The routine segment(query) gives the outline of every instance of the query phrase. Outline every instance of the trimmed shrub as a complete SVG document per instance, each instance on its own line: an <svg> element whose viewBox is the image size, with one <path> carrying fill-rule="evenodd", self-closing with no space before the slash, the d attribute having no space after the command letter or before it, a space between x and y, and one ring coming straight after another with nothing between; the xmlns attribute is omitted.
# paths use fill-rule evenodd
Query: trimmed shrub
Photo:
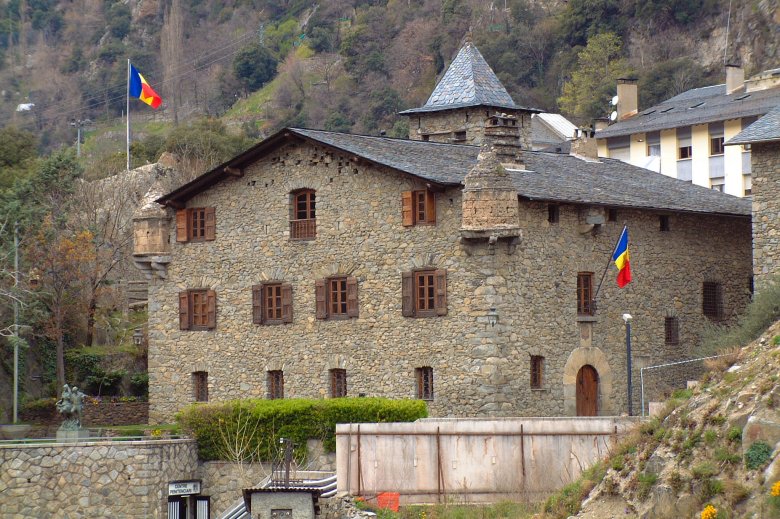
<svg viewBox="0 0 780 519"><path fill-rule="evenodd" d="M329 452L335 452L335 427L339 423L410 422L427 416L426 402L419 400L392 400L380 398L339 398L323 400L293 399L273 400L248 399L219 403L189 405L177 414L177 420L183 431L197 439L200 458L205 461L214 460L243 461L266 461L274 459L278 451L280 438L291 439L296 446L296 456L305 455L307 439L320 439Z"/></svg>

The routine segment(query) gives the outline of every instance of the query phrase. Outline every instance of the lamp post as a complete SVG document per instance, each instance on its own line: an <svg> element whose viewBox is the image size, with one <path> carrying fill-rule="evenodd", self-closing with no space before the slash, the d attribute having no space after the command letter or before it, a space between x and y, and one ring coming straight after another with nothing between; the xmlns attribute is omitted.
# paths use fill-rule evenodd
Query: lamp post
<svg viewBox="0 0 780 519"><path fill-rule="evenodd" d="M632 367L631 344L631 324L632 316L625 312L622 316L625 323L626 333L626 344L627 366L627 392L628 412L628 416L632 416Z"/></svg>

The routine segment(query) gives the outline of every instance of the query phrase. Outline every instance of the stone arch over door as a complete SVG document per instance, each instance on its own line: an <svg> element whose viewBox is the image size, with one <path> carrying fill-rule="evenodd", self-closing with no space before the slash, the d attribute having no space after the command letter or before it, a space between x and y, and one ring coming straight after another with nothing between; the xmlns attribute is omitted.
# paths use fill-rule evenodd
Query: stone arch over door
<svg viewBox="0 0 780 519"><path fill-rule="evenodd" d="M563 378L564 400L564 415L571 416L577 416L576 398L577 392L577 375L582 367L588 365L592 366L598 374L598 390L599 394L598 415L615 415L617 410L612 395L613 375L605 354L598 347L579 347L572 351L565 364Z"/></svg>

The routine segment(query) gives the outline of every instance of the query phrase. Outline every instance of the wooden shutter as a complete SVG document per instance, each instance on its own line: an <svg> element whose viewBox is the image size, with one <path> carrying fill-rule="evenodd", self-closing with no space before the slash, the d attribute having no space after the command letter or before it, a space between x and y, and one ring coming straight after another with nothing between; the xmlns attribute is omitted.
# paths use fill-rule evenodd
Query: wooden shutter
<svg viewBox="0 0 780 519"><path fill-rule="evenodd" d="M180 330L186 330L190 329L189 304L189 299L188 292L184 291L179 293L179 310L180 326Z"/></svg>
<svg viewBox="0 0 780 519"><path fill-rule="evenodd" d="M447 296L446 273L445 269L435 270L435 282L436 298L435 303L437 315L447 315Z"/></svg>
<svg viewBox="0 0 780 519"><path fill-rule="evenodd" d="M263 300L263 289L262 285L252 285L252 322L255 324L263 324L263 310L262 306Z"/></svg>
<svg viewBox="0 0 780 519"><path fill-rule="evenodd" d="M215 212L215 207L207 207L204 212L205 214L205 233L204 240L211 241L215 240L216 225Z"/></svg>
<svg viewBox="0 0 780 519"><path fill-rule="evenodd" d="M348 317L358 317L359 313L358 300L358 283L357 278L353 277L347 277L347 313Z"/></svg>
<svg viewBox="0 0 780 519"><path fill-rule="evenodd" d="M427 223L436 223L436 198L435 193L430 191L426 191L426 219Z"/></svg>
<svg viewBox="0 0 780 519"><path fill-rule="evenodd" d="M293 310L292 285L288 284L281 284L282 323L291 323L293 320Z"/></svg>
<svg viewBox="0 0 780 519"><path fill-rule="evenodd" d="M213 290L207 290L207 328L212 329L216 327L216 292Z"/></svg>
<svg viewBox="0 0 780 519"><path fill-rule="evenodd" d="M403 226L414 226L414 214L413 191L406 191L402 193L402 220Z"/></svg>
<svg viewBox="0 0 780 519"><path fill-rule="evenodd" d="M321 279L316 281L315 286L316 314L316 319L327 319L327 310L326 287L326 280Z"/></svg>
<svg viewBox="0 0 780 519"><path fill-rule="evenodd" d="M189 237L188 234L188 213L189 213L187 209L181 209L176 211L176 238L177 242L187 242Z"/></svg>
<svg viewBox="0 0 780 519"><path fill-rule="evenodd" d="M402 275L402 315L408 317L415 316L414 297L414 278L412 272L404 272Z"/></svg>

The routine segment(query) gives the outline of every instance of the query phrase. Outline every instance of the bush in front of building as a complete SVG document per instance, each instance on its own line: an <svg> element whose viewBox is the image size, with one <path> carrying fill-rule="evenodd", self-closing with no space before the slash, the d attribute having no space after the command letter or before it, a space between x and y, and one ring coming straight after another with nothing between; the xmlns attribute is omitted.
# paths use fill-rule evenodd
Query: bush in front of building
<svg viewBox="0 0 780 519"><path fill-rule="evenodd" d="M188 406L177 414L177 419L182 431L197 439L200 460L219 460L239 462L257 462L275 460L279 454L281 437L293 441L296 457L305 457L307 439L320 439L327 451L334 452L336 443L335 432L337 423L411 422L427 416L427 406L423 400L394 400L379 398L336 398L324 400L302 399L269 400L252 399L215 403L199 403Z"/></svg>

